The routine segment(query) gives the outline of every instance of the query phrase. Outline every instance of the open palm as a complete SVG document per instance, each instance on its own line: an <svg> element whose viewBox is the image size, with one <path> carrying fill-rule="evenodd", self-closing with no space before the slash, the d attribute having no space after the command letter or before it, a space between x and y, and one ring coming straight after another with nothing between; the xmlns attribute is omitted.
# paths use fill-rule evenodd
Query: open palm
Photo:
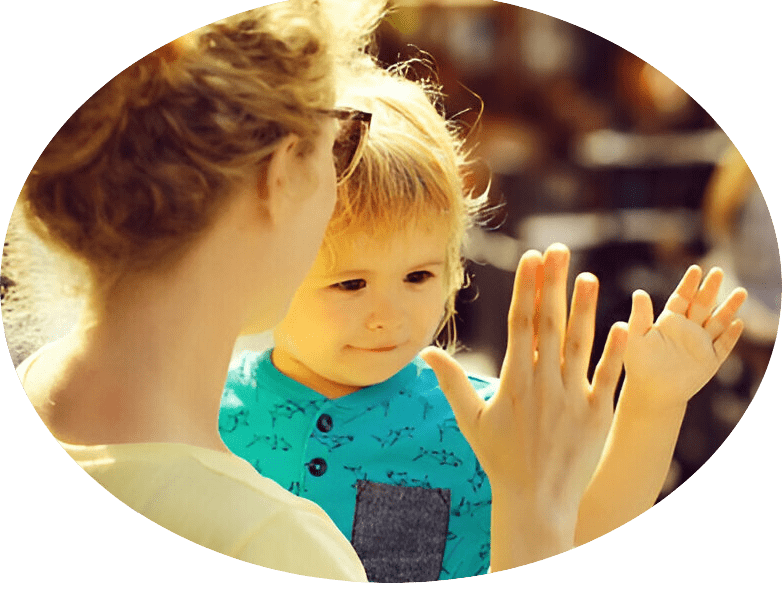
<svg viewBox="0 0 782 593"><path fill-rule="evenodd" d="M513 491L545 503L562 515L569 512L574 522L579 503L597 464L611 423L613 394L620 375L626 332L625 323L613 325L591 383L586 377L593 343L598 281L592 274L581 274L576 280L569 318L566 298L569 252L563 245L552 245L544 255L534 251L525 252L518 267L508 321L509 341L497 392L487 403L477 395L458 363L438 349L427 349L421 354L436 373L442 389L452 406L461 431L472 447L491 483L492 491ZM536 312L540 320L539 339L536 335ZM540 284L540 298L536 300L536 284Z"/></svg>
<svg viewBox="0 0 782 593"><path fill-rule="evenodd" d="M722 270L713 267L701 284L702 272L698 266L690 266L655 322L651 300L647 293L640 290L635 292L628 327L629 334L625 359L626 383L631 383L648 395L646 405L657 408L684 404L710 380L734 347L743 329L743 321L733 318L748 294L743 288L737 288L716 308L716 300L723 277Z"/></svg>

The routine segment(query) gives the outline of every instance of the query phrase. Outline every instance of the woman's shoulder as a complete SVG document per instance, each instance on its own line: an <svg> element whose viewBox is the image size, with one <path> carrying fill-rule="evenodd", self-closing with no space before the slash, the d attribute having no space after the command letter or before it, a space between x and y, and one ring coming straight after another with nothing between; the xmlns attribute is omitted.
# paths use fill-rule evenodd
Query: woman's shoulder
<svg viewBox="0 0 782 593"><path fill-rule="evenodd" d="M172 532L222 553L266 567L304 575L360 581L363 571L350 545L318 506L289 492L273 481L258 474L250 464L230 453L177 443L141 443L137 444L90 446L63 445L67 452L98 482L121 501Z"/></svg>
<svg viewBox="0 0 782 593"><path fill-rule="evenodd" d="M363 582L367 580L363 566L353 547L328 517L312 513L294 512L276 515L275 520L265 524L236 551L235 557L245 561L293 574L346 581Z"/></svg>
<svg viewBox="0 0 782 593"><path fill-rule="evenodd" d="M343 580L366 580L363 568L354 550L323 510L313 502L294 495L272 480L262 476L247 462L231 454L200 450L196 456L205 469L213 473L211 480L224 483L222 487L214 489L222 492L219 497L226 512L235 516L231 519L223 519L221 523L230 524L236 521L236 530L245 530L245 539L234 555L240 559L290 573Z"/></svg>
<svg viewBox="0 0 782 593"><path fill-rule="evenodd" d="M36 409L45 402L48 395L48 388L52 381L53 376L58 372L64 356L64 338L42 346L31 354L16 367L16 372L22 386L31 402Z"/></svg>
<svg viewBox="0 0 782 593"><path fill-rule="evenodd" d="M23 386L26 378L32 365L48 352L52 352L61 341L57 341L46 344L25 358L16 368L17 375L22 382Z"/></svg>
<svg viewBox="0 0 782 593"><path fill-rule="evenodd" d="M219 451L182 443L133 443L94 445L76 445L60 443L69 455L88 473L108 490L132 507L141 504L147 508L154 506L167 513L178 509L184 500L190 501L187 510L210 509L209 515L222 515L220 522L224 524L235 523L240 526L267 524L287 517L293 522L326 519L325 513L314 503L294 495L269 478L263 477L246 461L227 451Z"/></svg>

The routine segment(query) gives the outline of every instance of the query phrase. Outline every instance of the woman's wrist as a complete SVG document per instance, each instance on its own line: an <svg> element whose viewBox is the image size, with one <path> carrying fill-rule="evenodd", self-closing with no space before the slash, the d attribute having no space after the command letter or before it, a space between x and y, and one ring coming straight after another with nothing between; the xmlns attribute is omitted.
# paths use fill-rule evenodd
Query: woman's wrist
<svg viewBox="0 0 782 593"><path fill-rule="evenodd" d="M493 572L507 569L544 559L568 550L574 547L575 528L577 517L577 509L563 507L559 509L550 496L546 499L527 490L501 487L492 488L492 547L491 568Z"/></svg>

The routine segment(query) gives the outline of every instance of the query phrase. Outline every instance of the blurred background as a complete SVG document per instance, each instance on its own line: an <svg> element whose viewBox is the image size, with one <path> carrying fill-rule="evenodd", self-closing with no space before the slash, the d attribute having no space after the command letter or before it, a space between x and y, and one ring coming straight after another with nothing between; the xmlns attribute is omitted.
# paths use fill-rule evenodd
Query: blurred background
<svg viewBox="0 0 782 593"><path fill-rule="evenodd" d="M629 317L631 291L640 288L650 293L658 314L689 264L720 265L726 272L724 297L734 286L745 285L751 297L739 313L747 326L740 343L713 380L691 400L661 499L689 477L714 453L744 413L764 375L777 332L782 284L778 245L767 206L746 164L716 122L677 85L644 61L600 37L549 16L489 0L399 1L379 31L378 54L385 65L413 57L431 60L446 97L446 114L463 122L479 161L472 175L480 191L490 183L490 198L497 209L487 226L470 234L466 254L472 283L457 299L460 360L470 371L497 376L505 349L507 313L516 261L527 248L544 249L555 240L572 249L571 274L592 271L601 281L596 344L602 344L612 323ZM0 294L6 336L14 365L45 343L66 334L75 320L80 305L52 271L65 270L65 279L76 278L20 226L15 211L4 246ZM236 349L268 347L270 338L264 335L240 339Z"/></svg>
<svg viewBox="0 0 782 593"><path fill-rule="evenodd" d="M748 167L716 122L683 90L649 64L599 36L544 14L489 0L397 0L394 11L380 29L378 51L384 64L428 54L443 87L447 115L464 122L481 163L473 171L477 188L485 189L491 173L490 198L498 210L486 227L472 233L466 251L472 284L457 299L459 338L465 349L459 355L464 366L480 373L497 376L505 350L506 320L515 268L521 253L530 248L542 250L557 240L572 248L571 276L586 270L597 275L601 283L596 344L602 344L612 323L629 317L632 290L645 289L652 297L657 315L689 264L719 265L727 272L722 298L738 285L747 287L751 299L739 311L747 326L740 342L715 378L690 401L662 499L695 472L724 441L749 404L765 372L777 332L782 286L778 245L767 206ZM596 345L593 366L601 351Z"/></svg>

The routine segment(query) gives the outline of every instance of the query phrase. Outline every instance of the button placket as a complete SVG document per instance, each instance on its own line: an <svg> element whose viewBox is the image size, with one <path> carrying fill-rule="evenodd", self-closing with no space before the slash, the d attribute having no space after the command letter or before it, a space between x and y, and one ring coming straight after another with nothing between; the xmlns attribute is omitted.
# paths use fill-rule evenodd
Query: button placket
<svg viewBox="0 0 782 593"><path fill-rule="evenodd" d="M324 475L328 469L327 454L327 448L314 437L319 433L325 434L331 431L335 425L332 416L327 412L322 412L317 417L314 428L307 441L307 453L311 453L310 459L304 464L307 471L310 475L317 478Z"/></svg>

